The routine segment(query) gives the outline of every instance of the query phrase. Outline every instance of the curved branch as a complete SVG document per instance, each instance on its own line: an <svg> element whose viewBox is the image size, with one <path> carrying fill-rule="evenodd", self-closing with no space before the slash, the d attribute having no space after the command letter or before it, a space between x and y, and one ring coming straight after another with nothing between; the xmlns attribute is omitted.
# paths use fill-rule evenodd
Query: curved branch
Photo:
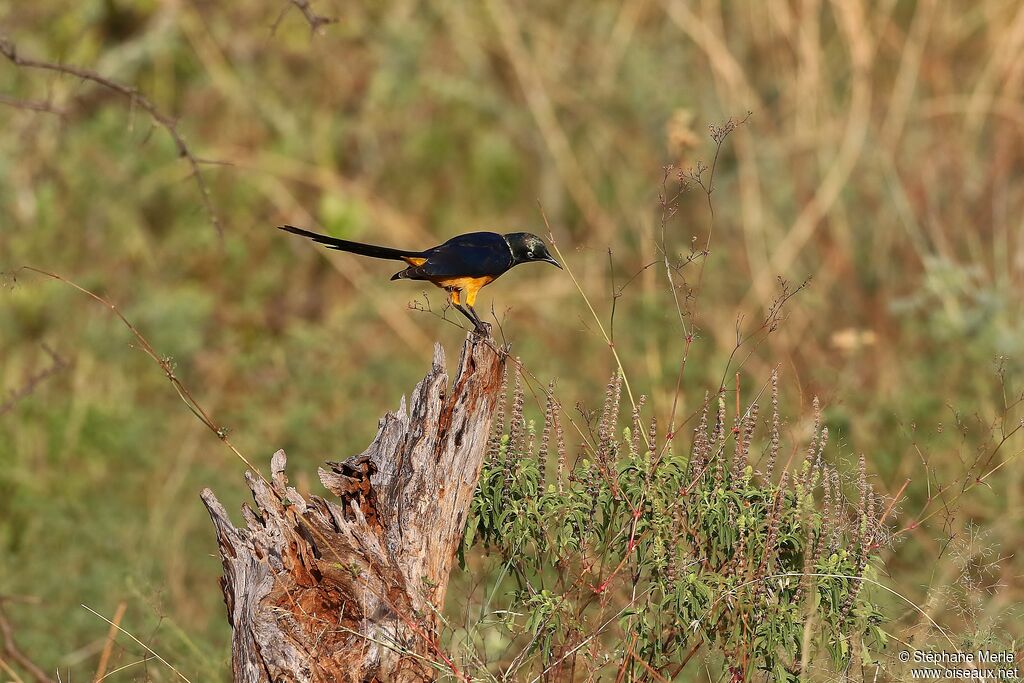
<svg viewBox="0 0 1024 683"><path fill-rule="evenodd" d="M197 157L191 150L177 127L177 121L159 110L154 103L133 86L128 86L103 76L87 68L39 60L21 55L13 42L5 36L0 35L0 53L16 66L24 68L50 71L71 76L97 84L128 99L130 104L144 110L154 122L165 130L172 140L180 157L185 159L191 168L191 174L199 190L203 204L211 223L217 232L219 237L223 238L223 230L221 222L213 206L208 186L199 166L204 163L215 163ZM22 108L39 108L22 106Z"/></svg>

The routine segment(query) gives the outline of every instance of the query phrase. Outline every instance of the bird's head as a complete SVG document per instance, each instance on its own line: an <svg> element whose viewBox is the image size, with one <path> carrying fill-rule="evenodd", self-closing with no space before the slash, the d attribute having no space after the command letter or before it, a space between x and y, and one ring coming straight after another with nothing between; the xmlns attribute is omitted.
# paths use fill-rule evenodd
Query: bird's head
<svg viewBox="0 0 1024 683"><path fill-rule="evenodd" d="M562 267L551 255L542 239L530 233L523 232L505 234L504 237L510 248L516 264L531 262L544 262L549 263L561 269Z"/></svg>

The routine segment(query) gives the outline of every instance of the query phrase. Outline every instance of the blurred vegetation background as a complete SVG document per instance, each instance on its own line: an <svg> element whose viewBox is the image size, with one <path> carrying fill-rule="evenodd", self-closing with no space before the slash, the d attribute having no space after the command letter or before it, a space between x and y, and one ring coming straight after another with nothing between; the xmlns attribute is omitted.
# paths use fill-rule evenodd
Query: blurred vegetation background
<svg viewBox="0 0 1024 683"><path fill-rule="evenodd" d="M338 20L314 31L296 3L116 0L0 2L0 33L25 57L84 67L138 90L174 122L200 165L222 236L170 135L129 99L89 81L0 61L0 272L28 264L57 272L112 299L160 351L250 459L263 464L278 447L287 449L300 488L319 492L314 466L362 451L378 421L426 371L435 339L454 354L464 332L407 304L421 296L416 284L388 282L388 265L325 251L272 229L282 221L380 244L423 247L472 229L545 231L541 205L567 261L607 325L613 304L615 342L634 386L661 420L669 415L684 341L660 253L663 166L689 168L715 154L707 126L751 114L724 145L715 178L713 221L703 192L686 193L664 230L672 259L713 236L699 291L699 327L682 384L682 414L690 414L721 381L738 329L753 331L778 293L777 277L812 283L788 304L786 321L738 367L746 387L759 387L778 364L793 433L806 432L811 396L820 395L843 467L864 452L876 487L892 496L911 478L898 512L903 542L886 554L886 581L954 634L1024 636L1022 530L1021 378L1024 367L1024 102L1024 7L1015 1L771 0L756 3L675 0L356 3L314 0L309 11ZM193 417L111 313L66 286L25 272L5 276L0 301L0 597L20 647L44 667L80 680L93 674L109 628L80 603L110 617L126 602L122 625L194 680L228 680L228 636L212 529L196 493L209 485L235 510L244 498L240 463ZM538 265L519 269L484 290L479 308L497 311L505 337L538 379L557 378L562 405L597 407L615 362L569 277ZM909 638L928 629L922 614L894 600L891 614ZM171 671L151 662L114 675L124 680L171 680ZM141 659L143 649L122 637L110 669ZM448 609L465 610L470 579L454 576ZM56 361L67 362L39 382L29 381ZM693 286L699 265L683 270Z"/></svg>

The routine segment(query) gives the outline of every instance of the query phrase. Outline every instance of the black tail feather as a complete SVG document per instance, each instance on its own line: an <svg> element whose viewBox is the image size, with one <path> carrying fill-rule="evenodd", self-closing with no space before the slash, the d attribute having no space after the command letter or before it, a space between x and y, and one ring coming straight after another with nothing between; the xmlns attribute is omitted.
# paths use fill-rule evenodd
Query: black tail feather
<svg viewBox="0 0 1024 683"><path fill-rule="evenodd" d="M306 237L329 248L375 258L394 260L403 260L420 257L423 252L407 251L356 242L332 237L316 233L300 228L288 225L282 225L279 229L298 235Z"/></svg>

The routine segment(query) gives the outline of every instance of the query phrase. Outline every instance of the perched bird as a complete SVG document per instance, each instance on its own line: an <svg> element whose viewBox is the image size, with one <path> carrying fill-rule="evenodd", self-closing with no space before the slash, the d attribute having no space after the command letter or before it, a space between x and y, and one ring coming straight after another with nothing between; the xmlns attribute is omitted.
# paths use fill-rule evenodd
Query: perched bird
<svg viewBox="0 0 1024 683"><path fill-rule="evenodd" d="M329 248L375 258L404 261L409 266L392 276L391 280L404 279L428 281L447 291L451 304L471 321L478 332L486 333L486 327L474 308L479 290L496 279L516 265L531 262L549 263L561 269L561 265L552 257L543 241L534 234L523 232L501 234L490 232L476 232L459 235L440 245L421 251L401 250L340 239L285 225L278 229L309 238Z"/></svg>

